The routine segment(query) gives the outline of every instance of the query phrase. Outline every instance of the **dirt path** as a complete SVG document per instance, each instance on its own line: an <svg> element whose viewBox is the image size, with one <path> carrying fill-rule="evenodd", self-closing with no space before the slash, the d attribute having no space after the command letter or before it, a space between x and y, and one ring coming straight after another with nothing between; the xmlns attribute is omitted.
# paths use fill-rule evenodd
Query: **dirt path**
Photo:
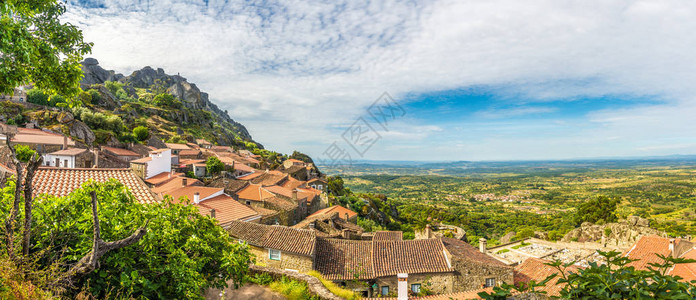
<svg viewBox="0 0 696 300"><path fill-rule="evenodd" d="M205 293L206 300L252 300L256 299L261 300L285 300L285 297L271 290L266 287L254 284L247 284L239 289L227 288L223 291L215 289L210 289Z"/></svg>

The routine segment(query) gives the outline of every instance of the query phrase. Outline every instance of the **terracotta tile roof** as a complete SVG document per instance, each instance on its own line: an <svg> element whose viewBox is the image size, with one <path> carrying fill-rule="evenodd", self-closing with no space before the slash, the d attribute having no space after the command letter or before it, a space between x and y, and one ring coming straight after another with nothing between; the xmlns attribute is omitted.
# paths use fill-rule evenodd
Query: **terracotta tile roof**
<svg viewBox="0 0 696 300"><path fill-rule="evenodd" d="M265 189L277 195L282 196L289 199L292 199L293 195L293 190L280 186L267 186L269 187L265 187ZM306 192L304 191L297 190L297 197L298 201L302 201L303 200L307 202L311 202L314 197L314 195Z"/></svg>
<svg viewBox="0 0 696 300"><path fill-rule="evenodd" d="M179 165L180 167L184 167L186 166L205 162L205 160L201 159L184 159L179 161Z"/></svg>
<svg viewBox="0 0 696 300"><path fill-rule="evenodd" d="M87 149L77 148L71 148L69 149L61 150L50 153L49 152L50 155L69 156L76 156L88 151Z"/></svg>
<svg viewBox="0 0 696 300"><path fill-rule="evenodd" d="M174 202L179 202L183 200L182 197L186 197L192 204L194 199L194 195L197 191L199 194L199 199L203 200L215 194L215 193L222 192L222 188L214 188L199 186L186 186L188 187L183 187L164 193L171 196Z"/></svg>
<svg viewBox="0 0 696 300"><path fill-rule="evenodd" d="M18 127L17 132L14 136L11 141L15 143L24 144L36 144L59 145L63 145L65 136L61 134L44 131L40 129L31 129ZM68 146L74 146L75 142L69 137L67 137ZM4 138L1 139L4 140L5 135L0 135ZM2 126L8 126L3 124L2 124Z"/></svg>
<svg viewBox="0 0 696 300"><path fill-rule="evenodd" d="M204 139L196 139L196 143L199 145L211 145L213 144Z"/></svg>
<svg viewBox="0 0 696 300"><path fill-rule="evenodd" d="M298 205L294 203L289 200L283 199L275 196L270 198L264 199L265 202L273 205L278 208L283 210L288 211L296 209Z"/></svg>
<svg viewBox="0 0 696 300"><path fill-rule="evenodd" d="M179 156L197 156L201 154L201 151L196 149L185 149L187 150L183 150L179 151Z"/></svg>
<svg viewBox="0 0 696 300"><path fill-rule="evenodd" d="M153 203L158 202L155 196L141 180L138 176L129 169L108 169L86 168L54 168L40 167L36 172L34 180L33 195L47 194L57 196L65 196L89 180L92 179L98 182L105 182L112 178L117 180L130 190L134 197L141 203Z"/></svg>
<svg viewBox="0 0 696 300"><path fill-rule="evenodd" d="M291 167L280 170L280 172L287 174L295 174L298 172L306 172L306 168L304 166L292 165Z"/></svg>
<svg viewBox="0 0 696 300"><path fill-rule="evenodd" d="M466 260L468 262L481 264L489 266L495 266L505 268L512 268L498 260L492 257L481 252L476 248L465 242L457 239L451 238L441 238L442 241L446 249L455 257Z"/></svg>
<svg viewBox="0 0 696 300"><path fill-rule="evenodd" d="M681 277L683 282L689 282L696 279L696 263L689 263L687 264L678 264L673 267L674 268L667 273L672 276L677 276ZM680 258L689 259L696 259L696 249L692 248L684 253Z"/></svg>
<svg viewBox="0 0 696 300"><path fill-rule="evenodd" d="M444 255L444 245L440 240L434 239L426 239L422 240L392 241L372 241L373 266L375 277L392 276L401 273L430 273L447 272L454 271L448 265L447 260Z"/></svg>
<svg viewBox="0 0 696 300"><path fill-rule="evenodd" d="M276 196L259 185L254 184L250 184L244 188L236 193L239 197L239 199L249 200L256 201L262 201Z"/></svg>
<svg viewBox="0 0 696 300"><path fill-rule="evenodd" d="M161 173L156 175L145 180L148 184L151 184L156 186L159 185L166 183L172 180L177 177L178 177L185 175L183 173L171 172L163 172Z"/></svg>
<svg viewBox="0 0 696 300"><path fill-rule="evenodd" d="M231 147L227 146L212 146L210 150L211 150L215 152L233 152L233 149Z"/></svg>
<svg viewBox="0 0 696 300"><path fill-rule="evenodd" d="M460 300L483 299L477 295L481 292L486 292L493 293L493 287L469 291L453 293L445 294L433 295L425 296L409 297L409 300ZM381 297L379 298L361 298L364 300L394 300L398 297Z"/></svg>
<svg viewBox="0 0 696 300"><path fill-rule="evenodd" d="M529 258L514 268L514 284L517 285L521 283L526 283L532 280L538 283L542 281L551 275L560 273L559 271L553 267L544 264L551 262L546 260L535 258ZM559 274L555 278L546 283L545 287L538 287L534 290L542 291L546 291L548 296L559 296L561 291L565 285L557 284L557 282L560 278ZM578 273L579 268L575 266L571 266L566 269L566 272Z"/></svg>
<svg viewBox="0 0 696 300"><path fill-rule="evenodd" d="M188 145L184 144L172 143L165 143L166 147L173 150L187 150L191 149Z"/></svg>
<svg viewBox="0 0 696 300"><path fill-rule="evenodd" d="M635 243L633 247L625 252L623 256L633 259L637 259L637 260L626 265L628 266L632 266L639 270L646 270L650 263L660 263L663 261L656 255L659 254L666 256L671 254L669 247L669 238L660 237L655 235L651 235L649 236L643 236ZM682 240L677 238L675 241L675 247L677 247Z"/></svg>
<svg viewBox="0 0 696 300"><path fill-rule="evenodd" d="M167 194L170 192L183 187L184 180L186 180L186 186L203 186L204 184L200 181L196 179L192 178L188 178L182 176L176 177L169 181L152 188L152 191L157 194Z"/></svg>
<svg viewBox="0 0 696 300"><path fill-rule="evenodd" d="M250 174L239 177L236 179L249 181L260 176L264 174L263 172L259 171L256 172L251 174Z"/></svg>
<svg viewBox="0 0 696 300"><path fill-rule="evenodd" d="M252 167L248 166L241 163L235 163L234 165L234 169L237 170L247 173L251 173L256 171L257 170Z"/></svg>
<svg viewBox="0 0 696 300"><path fill-rule="evenodd" d="M251 179L251 182L255 184L260 184L264 186L269 186L278 185L280 184L286 179L287 175L281 173L279 174L269 172L267 173L263 173L259 176L255 178Z"/></svg>
<svg viewBox="0 0 696 300"><path fill-rule="evenodd" d="M215 187L224 188L226 193L231 194L235 194L243 188L250 184L246 181L224 178L217 178L208 184L209 187Z"/></svg>
<svg viewBox="0 0 696 300"><path fill-rule="evenodd" d="M253 209L263 216L265 217L275 215L279 213L278 211L273 210L260 207L252 207L252 209Z"/></svg>
<svg viewBox="0 0 696 300"><path fill-rule="evenodd" d="M287 161L295 163L298 163L305 164L305 162L300 160L294 159L288 159Z"/></svg>
<svg viewBox="0 0 696 300"><path fill-rule="evenodd" d="M371 279L374 277L372 267L372 262L370 254L372 243L368 241L361 241L337 239L327 239L319 238L317 241L317 257L316 268L327 280L355 279L355 275L360 279Z"/></svg>
<svg viewBox="0 0 696 300"><path fill-rule="evenodd" d="M274 249L306 256L315 256L316 238L314 231L289 228L284 226L275 226L236 221L232 221L225 227L231 236L238 239L243 240L252 245L260 247Z"/></svg>
<svg viewBox="0 0 696 300"><path fill-rule="evenodd" d="M320 178L315 178L308 180L308 183L316 182L317 181L321 182L325 184L327 183L326 181Z"/></svg>
<svg viewBox="0 0 696 300"><path fill-rule="evenodd" d="M373 241L396 241L403 240L402 232L400 231L380 231L376 232L373 238Z"/></svg>
<svg viewBox="0 0 696 300"><path fill-rule="evenodd" d="M144 158L136 159L129 162L132 163L137 163L142 164L146 163L153 160L152 159L151 157L142 157Z"/></svg>
<svg viewBox="0 0 696 300"><path fill-rule="evenodd" d="M344 218L346 213L348 213L350 219L358 215L357 214L357 213L349 209L339 205L335 205L330 207L319 210L311 215L309 216L313 216L322 214L326 214L339 213L340 218Z"/></svg>
<svg viewBox="0 0 696 300"><path fill-rule="evenodd" d="M121 148L110 147L106 146L102 146L101 148L104 152L105 151L109 152L117 156L131 156L140 157L141 155L130 150Z"/></svg>
<svg viewBox="0 0 696 300"><path fill-rule="evenodd" d="M294 189L302 186L306 184L306 183L307 182L298 180L292 177L289 177L282 185L282 186L287 188Z"/></svg>
<svg viewBox="0 0 696 300"><path fill-rule="evenodd" d="M260 214L250 207L236 201L231 197L223 194L203 201L197 204L196 205L202 215L210 215L210 210L215 209L215 216L219 223L220 224L225 224L234 220L242 221L261 216Z"/></svg>
<svg viewBox="0 0 696 300"><path fill-rule="evenodd" d="M159 149L155 149L149 152L151 154L156 154L169 151L172 149L166 148L161 148Z"/></svg>

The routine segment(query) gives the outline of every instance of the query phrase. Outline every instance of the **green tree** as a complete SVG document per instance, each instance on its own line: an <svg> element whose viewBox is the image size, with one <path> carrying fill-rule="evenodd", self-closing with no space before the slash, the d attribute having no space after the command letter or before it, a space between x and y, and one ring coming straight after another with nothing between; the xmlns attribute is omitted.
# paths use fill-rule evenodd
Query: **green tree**
<svg viewBox="0 0 696 300"><path fill-rule="evenodd" d="M182 107L182 103L172 95L166 93L162 93L157 95L153 98L153 102L156 106L161 107L166 107L178 109Z"/></svg>
<svg viewBox="0 0 696 300"><path fill-rule="evenodd" d="M336 196L341 196L345 195L350 194L348 190L344 187L344 183L343 179L339 176L329 176L327 179L328 186L329 190L330 193Z"/></svg>
<svg viewBox="0 0 696 300"><path fill-rule="evenodd" d="M33 1L5 0L0 6L0 31L2 35L0 42L0 93L11 94L16 86L32 83L35 86L51 94L59 94L72 97L79 92L79 85L82 75L80 62L85 54L91 53L92 44L84 42L81 30L69 23L61 23L60 17L65 11L65 6L62 2L55 0L37 0Z"/></svg>
<svg viewBox="0 0 696 300"><path fill-rule="evenodd" d="M138 141L144 141L148 139L150 135L149 130L147 127L142 126L138 126L133 129L133 134Z"/></svg>
<svg viewBox="0 0 696 300"><path fill-rule="evenodd" d="M25 163L29 161L31 158L36 152L37 151L32 150L30 147L25 145L18 144L14 146L14 147L16 151L16 155L18 160Z"/></svg>
<svg viewBox="0 0 696 300"><path fill-rule="evenodd" d="M248 249L244 246L234 242L215 220L201 215L193 205L172 203L169 198L158 204L140 204L124 186L115 180L104 183L87 183L66 197L45 196L41 201L36 201L35 210L42 212L35 214L33 230L36 234L32 249L32 261L36 261L35 271L57 271L64 272L66 267L74 264L92 250L92 217L90 192L95 191L98 198L98 214L101 221L101 238L107 241L119 240L130 235L136 229L146 224L146 233L138 242L130 246L109 252L102 256L95 271L79 277L73 282L76 287L83 287L97 299L118 295L123 298L152 299L201 299L205 289L226 287L226 281L231 280L241 284L251 262ZM9 185L5 188L0 204L0 217L5 217L15 186ZM67 291L66 298L73 298L79 289Z"/></svg>
<svg viewBox="0 0 696 300"><path fill-rule="evenodd" d="M207 159L206 164L206 170L208 174L215 175L219 174L220 172L224 170L225 164L216 157L212 156Z"/></svg>
<svg viewBox="0 0 696 300"><path fill-rule="evenodd" d="M618 203L620 202L618 198L611 199L605 196L598 196L598 197L585 202L578 206L574 220L574 221L578 226L584 222L588 222L595 223L601 220L605 223L617 221L616 210Z"/></svg>

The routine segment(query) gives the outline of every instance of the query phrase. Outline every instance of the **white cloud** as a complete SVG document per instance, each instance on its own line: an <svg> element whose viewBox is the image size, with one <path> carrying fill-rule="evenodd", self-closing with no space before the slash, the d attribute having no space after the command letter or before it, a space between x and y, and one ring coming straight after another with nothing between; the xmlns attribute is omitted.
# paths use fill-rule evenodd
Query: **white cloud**
<svg viewBox="0 0 696 300"><path fill-rule="evenodd" d="M502 134L472 136L466 142L467 152L447 152L450 159L550 156L575 156L578 146L596 149L584 152L601 155L632 153L628 145L606 148L598 140L613 136L635 141L665 140L659 136L685 137L681 128L692 128L693 82L696 78L696 38L696 3L688 1L559 1L547 0L435 1L431 2L367 1L320 2L316 1L269 2L262 5L248 5L241 1L212 1L196 3L170 0L133 4L128 0L104 2L105 8L91 9L69 6L66 19L83 28L87 40L95 42L93 54L104 67L127 73L147 65L164 68L168 73L179 73L195 83L234 118L246 125L256 140L273 149L288 152L297 149L318 156L333 140L341 138L335 126L348 124L385 90L397 98L406 94L481 85L505 87L514 102L515 94L550 102L562 98L624 94L658 96L671 101L667 106L600 112L580 124L574 139L552 136L526 141ZM440 144L401 153L405 159L461 140L440 140ZM380 143L399 142L399 134L393 133ZM504 146L513 142L522 143L515 150ZM445 134L425 130L422 135ZM525 113L520 110L496 113Z"/></svg>

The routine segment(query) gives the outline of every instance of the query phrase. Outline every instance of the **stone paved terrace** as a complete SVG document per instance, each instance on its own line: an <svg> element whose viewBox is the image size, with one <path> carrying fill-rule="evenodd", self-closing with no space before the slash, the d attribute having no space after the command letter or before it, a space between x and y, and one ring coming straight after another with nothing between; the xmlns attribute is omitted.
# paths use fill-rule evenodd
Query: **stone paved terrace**
<svg viewBox="0 0 696 300"><path fill-rule="evenodd" d="M589 262L595 262L602 263L601 258L596 251L601 250L605 251L612 250L624 251L623 249L608 247L600 244L592 243L560 242L552 242L532 238L526 240L508 244L502 246L489 248L488 253L494 257L510 265L516 265L531 257L549 260L559 260L565 263L576 262L576 265L584 267L588 266Z"/></svg>

